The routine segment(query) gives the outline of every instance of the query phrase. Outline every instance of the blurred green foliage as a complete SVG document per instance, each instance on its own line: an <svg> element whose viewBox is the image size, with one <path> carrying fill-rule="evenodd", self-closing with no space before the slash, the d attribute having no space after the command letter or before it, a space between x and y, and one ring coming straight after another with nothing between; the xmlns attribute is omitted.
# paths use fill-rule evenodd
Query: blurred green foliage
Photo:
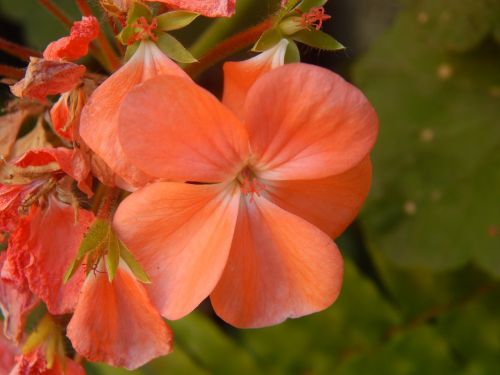
<svg viewBox="0 0 500 375"><path fill-rule="evenodd" d="M352 78L373 103L380 117L380 137L373 153L374 171L373 189L357 227L338 239L347 260L343 292L333 307L321 313L260 330L237 330L227 326L205 311L198 311L179 321L169 322L176 335L174 352L132 372L97 364L86 364L90 374L108 375L133 374L272 374L409 375L433 374L488 375L500 374L500 169L500 0L418 0L397 2L400 12L355 64ZM239 0L238 17L231 20L197 20L179 39L192 44L197 56L231 33L263 18L276 2ZM65 33L65 29L33 0L0 0L0 14L23 25L26 41L30 46L41 50L51 41ZM57 0L74 19L79 17L73 1ZM359 34L372 41L367 22ZM395 8L389 0L382 0L370 4ZM210 31L202 36L201 31L208 26ZM368 8L368 1L359 1Z"/></svg>

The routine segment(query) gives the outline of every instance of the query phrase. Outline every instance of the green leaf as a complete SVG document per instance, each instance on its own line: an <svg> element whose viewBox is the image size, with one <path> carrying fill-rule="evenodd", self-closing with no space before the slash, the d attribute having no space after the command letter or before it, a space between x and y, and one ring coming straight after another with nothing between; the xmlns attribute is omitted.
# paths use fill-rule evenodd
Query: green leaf
<svg viewBox="0 0 500 375"><path fill-rule="evenodd" d="M500 299L500 286L491 283L484 286L483 289L476 294L475 298L463 299L459 307L440 317L437 322L437 329L443 337L450 341L456 353L461 358L469 363L471 367L479 367L475 373L484 374L496 374L500 373L500 363L498 355L500 352L500 322L498 318L500 311L500 307L498 303Z"/></svg>
<svg viewBox="0 0 500 375"><path fill-rule="evenodd" d="M199 16L199 13L190 12L186 11L172 11L167 13L162 14L156 17L158 24L158 29L165 31L177 30L189 25L191 23Z"/></svg>
<svg viewBox="0 0 500 375"><path fill-rule="evenodd" d="M280 42L283 37L280 31L276 28L272 28L265 31L261 36L252 49L252 51L258 52L262 52L271 48Z"/></svg>
<svg viewBox="0 0 500 375"><path fill-rule="evenodd" d="M106 256L106 269L108 274L108 278L111 283L116 275L116 271L118 267L120 256L120 247L119 240L113 232L110 232L109 244Z"/></svg>
<svg viewBox="0 0 500 375"><path fill-rule="evenodd" d="M70 265L66 271L63 277L63 283L66 284L72 277L78 269L82 263L84 258L78 259L75 258Z"/></svg>
<svg viewBox="0 0 500 375"><path fill-rule="evenodd" d="M151 283L150 279L137 261L122 242L118 240L119 245L120 249L120 255L121 257L130 269L136 278L140 281L144 283Z"/></svg>
<svg viewBox="0 0 500 375"><path fill-rule="evenodd" d="M38 1L24 1L0 0L0 13L2 16L22 25L22 34L26 39L27 46L43 51L49 43L68 34L68 29L61 23L55 19L53 15L46 10ZM81 15L74 1L60 0L51 0L68 15L70 19L79 19Z"/></svg>
<svg viewBox="0 0 500 375"><path fill-rule="evenodd" d="M84 257L89 253L102 246L109 236L111 230L110 226L108 222L102 219L96 219L89 229L86 233L79 248L78 252L75 258L67 270L64 275L63 282L67 283L74 274L82 262Z"/></svg>
<svg viewBox="0 0 500 375"><path fill-rule="evenodd" d="M128 61L135 53L139 47L141 42L138 41L133 44L128 46L126 50L124 58L125 58L125 61Z"/></svg>
<svg viewBox="0 0 500 375"><path fill-rule="evenodd" d="M297 10L298 9L305 13L309 11L311 8L320 7L324 6L328 0L302 0L300 4L297 6Z"/></svg>
<svg viewBox="0 0 500 375"><path fill-rule="evenodd" d="M285 54L285 62L286 64L291 63L295 63L300 62L300 52L295 42L293 41L289 41Z"/></svg>
<svg viewBox="0 0 500 375"><path fill-rule="evenodd" d="M131 26L135 21L141 17L145 17L148 22L151 22L153 16L150 8L145 4L141 2L135 1L134 1L128 12L127 19L127 25Z"/></svg>
<svg viewBox="0 0 500 375"><path fill-rule="evenodd" d="M498 1L484 0L463 0L459 1L451 0L426 0L418 3L415 8L416 16L419 21L418 27L424 30L430 43L438 47L458 51L466 51L478 45L488 34L494 28L495 12L499 12Z"/></svg>
<svg viewBox="0 0 500 375"><path fill-rule="evenodd" d="M169 322L176 333L177 345L186 351L195 361L212 374L233 374L246 375L261 374L262 372L256 364L253 356L246 350L239 345L236 340L227 334L216 324L206 316L197 312L193 312L184 318L176 321Z"/></svg>
<svg viewBox="0 0 500 375"><path fill-rule="evenodd" d="M359 63L354 72L354 79L371 101L378 113L382 130L373 153L374 175L373 188L362 218L368 242L374 251L380 251L401 267L417 267L432 270L456 269L471 261L496 276L500 276L500 237L497 233L500 225L500 212L497 207L500 172L494 165L500 165L500 129L498 125L498 88L500 84L500 73L498 66L500 51L491 41L465 54L447 52L439 44L433 43L434 31L421 24L420 8L416 7L403 12L394 25Z"/></svg>
<svg viewBox="0 0 500 375"><path fill-rule="evenodd" d="M331 51L335 51L344 49L346 48L330 35L318 30L312 29L314 30L303 30L296 33L291 36L293 40L294 40L312 47L324 50Z"/></svg>
<svg viewBox="0 0 500 375"><path fill-rule="evenodd" d="M181 63L192 63L197 61L185 47L176 39L172 36L166 33L162 33L159 37L157 44L160 49L169 57L174 60Z"/></svg>
<svg viewBox="0 0 500 375"><path fill-rule="evenodd" d="M77 255L77 259L81 259L84 255L93 250L106 240L109 235L111 229L108 221L97 218L86 233L83 239L81 244Z"/></svg>

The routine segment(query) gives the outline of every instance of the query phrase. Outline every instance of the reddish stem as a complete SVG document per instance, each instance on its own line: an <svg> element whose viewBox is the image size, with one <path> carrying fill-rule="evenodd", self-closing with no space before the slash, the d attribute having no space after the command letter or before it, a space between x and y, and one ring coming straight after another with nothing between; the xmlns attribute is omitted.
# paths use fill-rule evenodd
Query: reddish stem
<svg viewBox="0 0 500 375"><path fill-rule="evenodd" d="M24 77L25 73L24 69L17 68L6 65L0 64L0 76L1 76L14 79L21 79Z"/></svg>
<svg viewBox="0 0 500 375"><path fill-rule="evenodd" d="M70 29L73 23L72 20L68 18L62 10L50 0L38 0L39 3L43 6L52 14L62 23L67 27Z"/></svg>
<svg viewBox="0 0 500 375"><path fill-rule="evenodd" d="M104 194L104 196L97 212L97 217L104 219L109 220L111 219L116 208L120 194L120 190L117 188L107 188Z"/></svg>
<svg viewBox="0 0 500 375"><path fill-rule="evenodd" d="M22 60L29 61L30 56L42 57L40 52L31 49L17 44L2 38L0 38L0 51L3 51Z"/></svg>
<svg viewBox="0 0 500 375"><path fill-rule="evenodd" d="M120 60L116 53L111 46L108 40L103 32L100 32L97 41L106 59L110 66L113 71L118 69L121 65ZM76 0L78 6L81 12L85 16L89 16L93 15L91 8L88 4L87 0Z"/></svg>
<svg viewBox="0 0 500 375"><path fill-rule="evenodd" d="M186 70L193 78L207 69L220 61L241 50L255 43L265 31L272 27L274 23L274 18L272 17L262 22L227 39L202 56L197 63L193 63L186 68Z"/></svg>

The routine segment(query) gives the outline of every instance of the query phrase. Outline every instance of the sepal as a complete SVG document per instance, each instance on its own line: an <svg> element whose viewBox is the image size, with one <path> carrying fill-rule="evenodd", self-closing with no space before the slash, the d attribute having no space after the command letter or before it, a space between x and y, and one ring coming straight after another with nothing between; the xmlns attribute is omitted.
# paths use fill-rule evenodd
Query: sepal
<svg viewBox="0 0 500 375"><path fill-rule="evenodd" d="M165 31L177 30L189 25L201 14L198 13L185 11L179 10L181 11L173 11L162 14L156 17L158 24L158 29Z"/></svg>

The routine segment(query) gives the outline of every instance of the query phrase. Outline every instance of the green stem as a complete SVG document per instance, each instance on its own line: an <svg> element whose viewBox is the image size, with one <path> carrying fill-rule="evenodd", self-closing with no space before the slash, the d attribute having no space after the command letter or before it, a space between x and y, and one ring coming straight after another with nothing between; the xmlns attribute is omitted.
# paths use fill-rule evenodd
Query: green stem
<svg viewBox="0 0 500 375"><path fill-rule="evenodd" d="M264 21L227 39L208 52L202 57L200 58L198 62L190 65L186 68L186 72L194 78L212 66L235 53L254 44L264 32L273 26L274 22L274 17L270 17Z"/></svg>

